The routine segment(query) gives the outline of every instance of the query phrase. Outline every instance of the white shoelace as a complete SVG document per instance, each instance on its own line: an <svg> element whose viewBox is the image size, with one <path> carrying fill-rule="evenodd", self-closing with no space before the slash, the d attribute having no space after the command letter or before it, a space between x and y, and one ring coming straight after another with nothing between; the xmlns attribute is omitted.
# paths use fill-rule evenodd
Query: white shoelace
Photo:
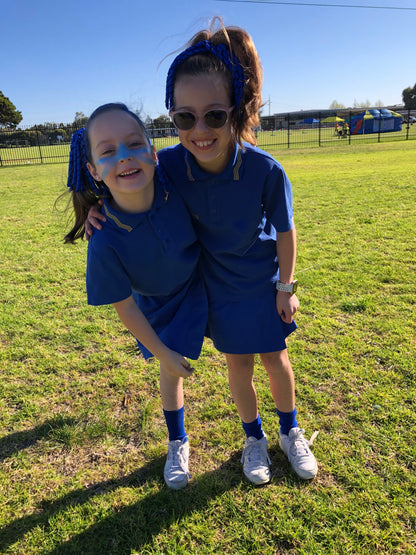
<svg viewBox="0 0 416 555"><path fill-rule="evenodd" d="M264 462L264 456L262 452L262 448L261 444L257 443L253 443L245 447L243 451L241 462L244 462L247 458L247 461L250 466L259 462ZM271 461L267 452L267 448L266 447L265 457L269 464L271 464Z"/></svg>
<svg viewBox="0 0 416 555"><path fill-rule="evenodd" d="M184 449L184 445L181 445L178 450L173 447L169 446L168 455L168 459L170 463L170 471L171 473L176 471L176 469L180 469L185 473L189 474L187 470L186 470Z"/></svg>
<svg viewBox="0 0 416 555"><path fill-rule="evenodd" d="M305 430L303 429L298 429L292 439L290 449L295 452L292 454L298 454L298 449L303 449L307 453L309 452L309 448L320 432L316 430L308 441L304 436Z"/></svg>

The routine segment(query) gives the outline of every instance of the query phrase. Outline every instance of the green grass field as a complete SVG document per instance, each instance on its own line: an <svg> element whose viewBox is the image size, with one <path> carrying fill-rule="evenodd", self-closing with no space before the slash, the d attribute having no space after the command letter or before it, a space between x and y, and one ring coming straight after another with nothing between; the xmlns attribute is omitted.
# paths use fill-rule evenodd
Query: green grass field
<svg viewBox="0 0 416 555"><path fill-rule="evenodd" d="M308 484L295 477L278 446L278 426L265 372L257 365L255 379L264 427L268 436L273 475L271 484L258 489L243 478L240 460L244 440L240 422L229 392L224 358L206 341L194 374L185 384L187 429L191 446L190 468L193 478L187 489L177 492L166 489L162 478L167 441L158 389L158 364L144 364L135 350L134 340L121 326L112 307L88 307L84 294L86 243L63 246L66 198L53 205L65 188L66 164L0 168L0 239L1 243L0 326L0 553L11 554L247 554L416 554L416 309L416 165L416 141L330 148L271 151L283 164L293 184L298 243L297 275L301 308L297 316L298 329L287 342L295 373L299 420L308 437L319 429L313 448L319 464L319 475Z"/></svg>

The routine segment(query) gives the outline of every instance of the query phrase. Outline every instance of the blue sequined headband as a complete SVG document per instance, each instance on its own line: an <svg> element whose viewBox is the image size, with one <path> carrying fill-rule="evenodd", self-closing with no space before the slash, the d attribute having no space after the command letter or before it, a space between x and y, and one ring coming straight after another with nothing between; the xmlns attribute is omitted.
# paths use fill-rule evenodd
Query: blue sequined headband
<svg viewBox="0 0 416 555"><path fill-rule="evenodd" d="M102 195L106 192L106 188L103 184L95 182L88 170L87 165L87 160L85 148L85 128L81 128L72 135L69 163L67 187L74 192L85 192L86 188L88 187L98 195Z"/></svg>
<svg viewBox="0 0 416 555"><path fill-rule="evenodd" d="M229 50L226 46L222 44L214 45L206 39L193 45L185 50L175 58L169 69L166 84L166 95L165 104L168 111L174 107L173 92L173 84L175 72L180 64L193 55L204 53L210 53L214 55L222 61L230 71L232 75L234 92L234 102L235 108L239 108L243 96L243 92L245 81L244 71L239 61Z"/></svg>

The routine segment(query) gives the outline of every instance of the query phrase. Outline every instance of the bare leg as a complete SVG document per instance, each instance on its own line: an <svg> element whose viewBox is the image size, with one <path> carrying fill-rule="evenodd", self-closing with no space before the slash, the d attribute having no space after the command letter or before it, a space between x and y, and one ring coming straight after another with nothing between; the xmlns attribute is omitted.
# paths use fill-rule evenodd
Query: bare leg
<svg viewBox="0 0 416 555"><path fill-rule="evenodd" d="M295 388L293 371L286 348L285 350L269 353L264 353L260 354L261 360L267 372L269 379L271 393L277 409L282 412L290 412L294 410L295 406Z"/></svg>
<svg viewBox="0 0 416 555"><path fill-rule="evenodd" d="M280 412L289 413L293 411L295 407L295 389L293 372L286 349L278 352L261 354L261 360L269 376L270 388L276 407ZM309 447L311 443L306 440L303 436L303 431L298 427L292 427L288 433L280 434L279 444L282 449L288 458L293 470L303 479L311 479L317 474L318 468L316 460Z"/></svg>
<svg viewBox="0 0 416 555"><path fill-rule="evenodd" d="M241 419L243 422L248 423L252 422L256 419L258 414L257 397L253 382L254 362L254 355L251 354L245 355L225 354L228 368L228 377L230 389L232 395Z"/></svg>
<svg viewBox="0 0 416 555"><path fill-rule="evenodd" d="M230 389L242 421L247 424L251 423L257 418L258 414L257 396L253 382L254 362L254 355L234 355L226 354ZM268 483L271 477L270 466L270 460L267 453L267 446L268 442L265 435L261 439L251 436L246 439L242 455L243 471L248 480L257 485Z"/></svg>
<svg viewBox="0 0 416 555"><path fill-rule="evenodd" d="M168 453L164 469L164 479L167 486L172 489L177 490L184 488L187 485L190 478L189 469L189 441L178 439L169 441L168 448ZM165 371L161 365L160 372L160 387L163 409L166 411L176 411L182 408L184 404L183 385L183 378L175 376Z"/></svg>
<svg viewBox="0 0 416 555"><path fill-rule="evenodd" d="M175 376L169 373L164 371L162 367L160 369L160 389L163 409L167 411L178 410L184 405L183 384L183 378Z"/></svg>

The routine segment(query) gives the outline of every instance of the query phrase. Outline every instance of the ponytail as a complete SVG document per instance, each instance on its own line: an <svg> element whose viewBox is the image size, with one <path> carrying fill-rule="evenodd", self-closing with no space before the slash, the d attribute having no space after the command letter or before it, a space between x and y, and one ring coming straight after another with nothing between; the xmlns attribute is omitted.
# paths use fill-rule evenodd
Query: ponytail
<svg viewBox="0 0 416 555"><path fill-rule="evenodd" d="M86 142L86 136L85 129L83 128L74 133L72 137L69 162L67 187L71 191L75 222L72 229L64 236L64 243L74 243L78 238L83 238L85 231L85 223L90 208L95 205L102 196L110 194L103 182L96 182L92 177L87 167Z"/></svg>
<svg viewBox="0 0 416 555"><path fill-rule="evenodd" d="M174 106L174 84L181 75L199 75L209 73L218 73L224 75L230 94L230 101L234 103L235 108L231 115L232 130L235 140L241 145L244 140L256 146L257 142L253 130L260 125L259 111L263 104L261 93L263 77L263 72L261 62L255 46L251 37L245 30L237 27L224 27L220 18L214 18L209 30L200 31L188 42L188 48L176 57L169 70L166 85L166 106L170 111ZM215 29L219 22L219 29Z"/></svg>

